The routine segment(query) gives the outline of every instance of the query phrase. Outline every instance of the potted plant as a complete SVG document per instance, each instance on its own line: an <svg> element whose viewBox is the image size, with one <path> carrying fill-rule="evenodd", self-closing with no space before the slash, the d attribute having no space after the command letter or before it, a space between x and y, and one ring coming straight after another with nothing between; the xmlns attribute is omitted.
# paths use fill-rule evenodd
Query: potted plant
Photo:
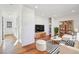
<svg viewBox="0 0 79 59"><path fill-rule="evenodd" d="M54 27L54 36L57 37L58 37L58 29L59 31L58 27Z"/></svg>

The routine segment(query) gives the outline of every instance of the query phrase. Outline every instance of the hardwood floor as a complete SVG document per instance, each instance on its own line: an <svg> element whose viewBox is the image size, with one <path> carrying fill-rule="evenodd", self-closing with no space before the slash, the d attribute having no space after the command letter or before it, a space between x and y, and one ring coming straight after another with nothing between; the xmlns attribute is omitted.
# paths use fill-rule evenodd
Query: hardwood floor
<svg viewBox="0 0 79 59"><path fill-rule="evenodd" d="M30 45L23 47L21 47L23 48L16 52L19 54L48 54L48 52L44 51L43 52L36 49L36 48L35 44L30 44ZM51 37L48 35L42 38L40 39L46 40L44 41L50 40Z"/></svg>
<svg viewBox="0 0 79 59"><path fill-rule="evenodd" d="M44 51L42 52L37 50L35 44L30 44L30 45L22 47L22 49L21 49L15 53L19 54L47 54L49 52Z"/></svg>

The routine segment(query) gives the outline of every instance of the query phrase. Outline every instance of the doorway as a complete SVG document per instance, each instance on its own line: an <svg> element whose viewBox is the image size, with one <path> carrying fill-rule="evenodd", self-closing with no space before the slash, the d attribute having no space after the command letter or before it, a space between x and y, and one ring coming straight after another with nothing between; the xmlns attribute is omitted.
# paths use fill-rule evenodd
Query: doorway
<svg viewBox="0 0 79 59"><path fill-rule="evenodd" d="M17 18L13 16L5 17L1 16L3 17L0 17L0 50L1 52L0 53L13 53L13 49L15 48L13 48L16 41L17 41L18 35L18 29L16 19Z"/></svg>

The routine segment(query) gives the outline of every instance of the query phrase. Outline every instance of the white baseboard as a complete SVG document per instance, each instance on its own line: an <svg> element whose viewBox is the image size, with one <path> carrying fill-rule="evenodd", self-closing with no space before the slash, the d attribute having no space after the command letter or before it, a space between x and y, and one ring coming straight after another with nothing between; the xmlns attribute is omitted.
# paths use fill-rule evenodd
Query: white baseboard
<svg viewBox="0 0 79 59"><path fill-rule="evenodd" d="M35 43L35 41L31 41L33 42L30 42L26 44L22 44L22 46L27 46L27 45Z"/></svg>

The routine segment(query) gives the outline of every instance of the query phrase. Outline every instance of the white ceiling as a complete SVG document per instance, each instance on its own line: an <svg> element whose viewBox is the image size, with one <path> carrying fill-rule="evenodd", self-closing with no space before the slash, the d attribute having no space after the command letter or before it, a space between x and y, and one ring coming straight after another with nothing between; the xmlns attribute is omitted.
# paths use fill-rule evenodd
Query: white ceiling
<svg viewBox="0 0 79 59"><path fill-rule="evenodd" d="M74 16L79 15L79 4L28 4L30 5L25 5L31 8L35 9L36 14L47 17L52 16L50 17L59 18L71 16ZM36 5L38 8L35 8ZM73 10L73 11L72 12L72 10Z"/></svg>

